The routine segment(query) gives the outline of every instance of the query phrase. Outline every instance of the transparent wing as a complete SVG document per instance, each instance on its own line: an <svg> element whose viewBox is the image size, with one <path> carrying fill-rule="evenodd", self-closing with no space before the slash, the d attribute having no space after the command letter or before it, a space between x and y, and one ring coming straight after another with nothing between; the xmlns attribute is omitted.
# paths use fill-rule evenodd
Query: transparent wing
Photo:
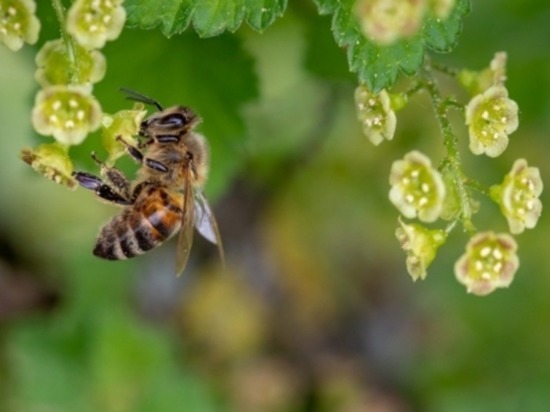
<svg viewBox="0 0 550 412"><path fill-rule="evenodd" d="M195 205L193 198L193 189L191 185L191 168L187 166L186 170L185 183L183 195L183 208L182 225L178 237L176 261L176 272L177 276L181 275L188 261L192 244L194 227L195 211L194 213Z"/></svg>
<svg viewBox="0 0 550 412"><path fill-rule="evenodd" d="M197 190L194 197L195 199L195 227L200 234L206 239L212 243L217 245L222 265L224 265L224 252L220 234L216 220L207 200L202 192Z"/></svg>

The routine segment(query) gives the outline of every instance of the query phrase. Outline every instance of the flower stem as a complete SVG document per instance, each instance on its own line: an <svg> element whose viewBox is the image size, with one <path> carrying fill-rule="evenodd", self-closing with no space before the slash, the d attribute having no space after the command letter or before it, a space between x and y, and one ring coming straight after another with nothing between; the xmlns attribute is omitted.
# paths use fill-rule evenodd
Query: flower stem
<svg viewBox="0 0 550 412"><path fill-rule="evenodd" d="M424 72L426 80L424 83L425 87L429 94L435 111L436 118L439 124L444 143L447 153L447 160L444 165L448 167L452 175L455 186L458 193L461 211L461 219L464 229L469 232L475 232L475 227L472 222L472 216L473 212L471 206L470 197L466 185L467 179L462 169L460 156L457 138L452 129L447 113L447 109L450 101L443 99L433 76L430 71L429 65Z"/></svg>
<svg viewBox="0 0 550 412"><path fill-rule="evenodd" d="M483 184L476 180L471 178L467 178L464 182L465 185L485 195L490 197L490 189L483 185Z"/></svg>
<svg viewBox="0 0 550 412"><path fill-rule="evenodd" d="M70 62L71 83L78 83L78 79L77 60L76 56L74 43L72 37L67 33L66 28L65 15L65 11L61 0L52 0L52 6L55 12L60 28L61 36L65 45L66 50L68 58Z"/></svg>
<svg viewBox="0 0 550 412"><path fill-rule="evenodd" d="M454 68L444 65L436 61L434 61L430 59L427 60L427 65L428 69L433 69L439 71L439 72L452 77L457 77L459 73L459 71Z"/></svg>

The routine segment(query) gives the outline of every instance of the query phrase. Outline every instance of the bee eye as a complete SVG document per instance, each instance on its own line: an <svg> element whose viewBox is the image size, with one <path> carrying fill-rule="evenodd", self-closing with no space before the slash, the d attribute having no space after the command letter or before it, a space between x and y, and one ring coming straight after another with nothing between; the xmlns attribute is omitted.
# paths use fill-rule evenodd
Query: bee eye
<svg viewBox="0 0 550 412"><path fill-rule="evenodd" d="M186 119L180 114L176 113L174 114L167 115L159 119L159 123L163 125L176 127L180 127L186 124Z"/></svg>

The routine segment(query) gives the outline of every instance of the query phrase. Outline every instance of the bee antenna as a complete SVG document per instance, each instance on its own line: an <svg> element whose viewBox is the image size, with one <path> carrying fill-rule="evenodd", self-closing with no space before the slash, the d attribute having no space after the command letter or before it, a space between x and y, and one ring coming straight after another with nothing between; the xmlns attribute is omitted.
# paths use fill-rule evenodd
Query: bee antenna
<svg viewBox="0 0 550 412"><path fill-rule="evenodd" d="M148 104L154 106L160 111L164 110L163 109L159 102L149 97L127 88L121 87L119 90L124 93L127 94L126 99L144 103L144 104Z"/></svg>

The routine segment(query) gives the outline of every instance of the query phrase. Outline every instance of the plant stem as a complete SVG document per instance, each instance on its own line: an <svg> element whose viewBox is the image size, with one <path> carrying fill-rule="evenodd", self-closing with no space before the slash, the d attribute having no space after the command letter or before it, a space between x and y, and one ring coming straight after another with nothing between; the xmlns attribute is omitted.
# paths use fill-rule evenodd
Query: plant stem
<svg viewBox="0 0 550 412"><path fill-rule="evenodd" d="M420 81L413 83L411 87L407 90L406 90L404 94L408 97L410 97L414 95L416 93L423 90L424 88L424 83Z"/></svg>
<svg viewBox="0 0 550 412"><path fill-rule="evenodd" d="M473 212L471 206L469 194L465 183L467 179L462 169L460 155L457 142L457 138L453 131L447 115L447 109L449 106L449 101L443 99L433 76L430 71L430 66L424 71L426 80L424 84L430 96L435 112L436 118L439 124L444 143L447 153L447 160L445 164L452 173L454 183L458 193L460 203L461 213L460 219L461 219L464 229L469 232L474 232L476 229L471 220Z"/></svg>
<svg viewBox="0 0 550 412"><path fill-rule="evenodd" d="M467 178L464 182L465 185L489 197L490 197L490 189L476 180L475 179Z"/></svg>
<svg viewBox="0 0 550 412"><path fill-rule="evenodd" d="M457 77L459 73L459 71L455 69L442 64L436 61L434 61L430 59L427 60L427 65L426 65L428 69L432 69L439 71L439 72L452 77Z"/></svg>
<svg viewBox="0 0 550 412"><path fill-rule="evenodd" d="M60 28L61 37L62 37L70 64L70 71L71 83L78 83L78 79L77 60L76 56L74 43L72 37L66 32L65 11L63 5L60 0L52 0L52 6L55 12Z"/></svg>

